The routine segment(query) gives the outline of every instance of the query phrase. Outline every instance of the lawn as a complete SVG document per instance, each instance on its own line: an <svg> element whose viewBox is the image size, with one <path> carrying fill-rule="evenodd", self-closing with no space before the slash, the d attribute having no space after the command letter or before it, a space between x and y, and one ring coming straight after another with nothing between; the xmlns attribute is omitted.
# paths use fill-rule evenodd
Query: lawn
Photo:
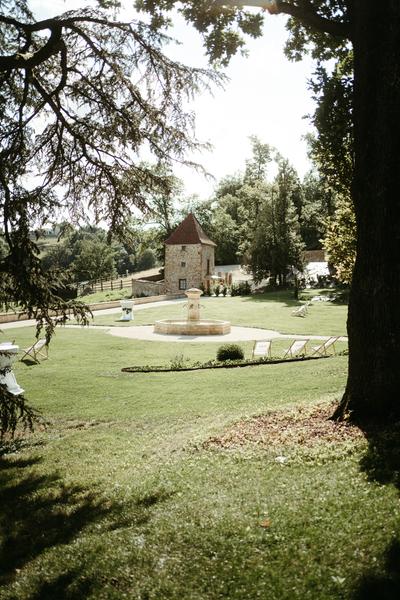
<svg viewBox="0 0 400 600"><path fill-rule="evenodd" d="M201 317L207 319L226 319L231 320L232 324L239 326L257 327L276 330L282 333L302 335L346 335L346 327L347 307L329 302L316 302L312 303L305 318L292 316L292 311L304 302L294 300L293 295L287 292L277 292L248 297L201 297ZM134 311L134 321L128 325L142 325L153 324L155 320L160 319L182 318L186 316L186 300L167 306L162 306ZM114 314L94 316L93 323L99 325L121 325L119 312Z"/></svg>
<svg viewBox="0 0 400 600"><path fill-rule="evenodd" d="M24 600L121 599L154 600L281 599L378 598L372 593L378 584L398 593L385 550L394 547L400 533L398 492L392 484L379 483L367 441L361 437L330 440L319 435L303 438L237 442L237 424L262 414L283 415L299 406L302 412L339 399L345 382L347 359L344 355L322 360L230 369L175 373L123 374L120 367L136 364L167 364L179 351L192 361L213 359L218 344L206 343L173 344L136 341L109 336L104 330L59 328L50 347L49 359L38 365L18 363L14 372L32 404L42 411L48 425L4 448L0 463L1 527L0 598ZM205 299L209 318L225 311L236 325L256 325L299 334L293 327L328 335L344 333L345 307L322 303L311 307L306 319L291 318L290 299L273 297L257 299ZM7 330L7 336L23 347L33 340L34 328ZM135 321L151 319L153 314L168 316L162 307L136 312ZM209 442L223 438L232 441L225 446Z"/></svg>

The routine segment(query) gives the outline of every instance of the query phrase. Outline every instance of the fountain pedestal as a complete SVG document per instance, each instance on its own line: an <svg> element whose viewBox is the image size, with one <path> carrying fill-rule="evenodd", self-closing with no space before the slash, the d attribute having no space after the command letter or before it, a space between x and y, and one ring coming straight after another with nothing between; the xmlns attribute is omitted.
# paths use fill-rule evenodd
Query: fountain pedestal
<svg viewBox="0 0 400 600"><path fill-rule="evenodd" d="M187 321L200 321L200 296L203 292L196 288L190 288L185 293L188 298L188 312Z"/></svg>

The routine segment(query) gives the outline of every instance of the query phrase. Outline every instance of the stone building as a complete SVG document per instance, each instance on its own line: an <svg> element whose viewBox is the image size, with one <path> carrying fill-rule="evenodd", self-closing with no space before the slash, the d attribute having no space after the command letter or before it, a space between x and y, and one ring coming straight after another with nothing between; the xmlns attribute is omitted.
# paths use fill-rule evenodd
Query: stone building
<svg viewBox="0 0 400 600"><path fill-rule="evenodd" d="M172 294L183 293L185 289L207 287L210 277L214 274L215 260L215 249L216 245L205 233L194 215L190 213L175 230L165 242L165 273L164 271L166 294Z"/></svg>

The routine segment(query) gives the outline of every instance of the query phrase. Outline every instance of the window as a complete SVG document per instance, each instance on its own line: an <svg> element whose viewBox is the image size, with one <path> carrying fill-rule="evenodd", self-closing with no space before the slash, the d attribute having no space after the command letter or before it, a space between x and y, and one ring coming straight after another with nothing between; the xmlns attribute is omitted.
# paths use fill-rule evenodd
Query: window
<svg viewBox="0 0 400 600"><path fill-rule="evenodd" d="M182 245L181 247L181 251L186 251L186 245Z"/></svg>
<svg viewBox="0 0 400 600"><path fill-rule="evenodd" d="M179 279L179 290L186 290L187 286L187 280L185 279Z"/></svg>
<svg viewBox="0 0 400 600"><path fill-rule="evenodd" d="M186 267L186 262L181 262L181 267Z"/></svg>
<svg viewBox="0 0 400 600"><path fill-rule="evenodd" d="M207 259L207 275L211 274L210 273L210 261L211 260Z"/></svg>

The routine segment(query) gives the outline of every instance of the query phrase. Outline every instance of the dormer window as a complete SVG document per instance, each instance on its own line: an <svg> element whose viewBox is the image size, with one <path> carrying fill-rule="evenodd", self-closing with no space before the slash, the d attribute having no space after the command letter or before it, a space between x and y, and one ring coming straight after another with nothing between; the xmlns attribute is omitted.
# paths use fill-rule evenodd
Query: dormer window
<svg viewBox="0 0 400 600"><path fill-rule="evenodd" d="M181 247L181 251L186 251L186 245L182 245Z"/></svg>

